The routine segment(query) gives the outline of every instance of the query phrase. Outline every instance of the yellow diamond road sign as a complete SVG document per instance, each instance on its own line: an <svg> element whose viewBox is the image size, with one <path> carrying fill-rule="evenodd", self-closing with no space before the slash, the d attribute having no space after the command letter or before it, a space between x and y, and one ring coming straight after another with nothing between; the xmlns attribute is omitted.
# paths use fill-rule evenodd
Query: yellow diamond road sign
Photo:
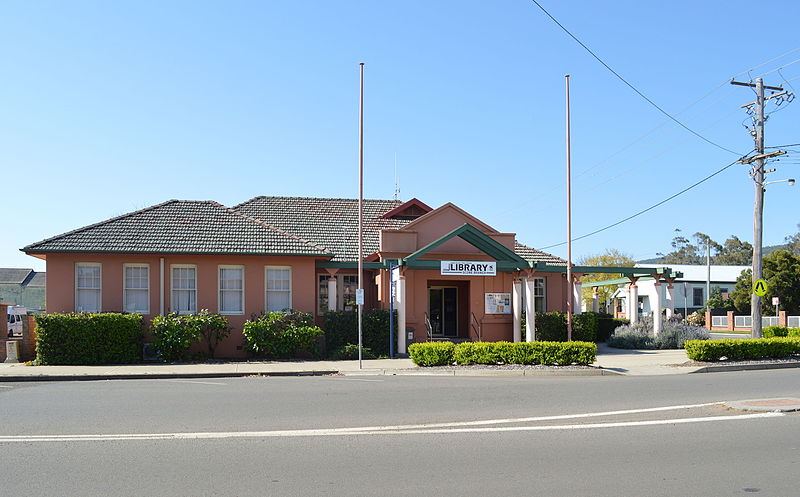
<svg viewBox="0 0 800 497"><path fill-rule="evenodd" d="M768 290L768 286L767 282L763 279L758 279L755 283L753 287L753 292L757 295L762 297L766 294Z"/></svg>

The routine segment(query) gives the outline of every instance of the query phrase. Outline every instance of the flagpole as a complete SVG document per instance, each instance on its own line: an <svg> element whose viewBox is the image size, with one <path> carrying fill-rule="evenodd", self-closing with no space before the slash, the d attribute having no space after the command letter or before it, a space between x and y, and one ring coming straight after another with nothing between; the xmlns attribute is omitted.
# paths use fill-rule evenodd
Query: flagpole
<svg viewBox="0 0 800 497"><path fill-rule="evenodd" d="M571 165L570 120L570 100L569 79L570 75L565 75L566 89L566 169L567 191L567 274L566 276L568 284L567 289L567 341L572 341L573 321L573 310L574 288L572 278L572 257L571 216Z"/></svg>
<svg viewBox="0 0 800 497"><path fill-rule="evenodd" d="M359 369L362 369L362 327L363 301L364 296L363 285L363 181L363 116L364 94L364 63L360 62L360 84L359 107L359 188L358 211L358 288L357 292L359 298L357 298L358 318L358 351Z"/></svg>

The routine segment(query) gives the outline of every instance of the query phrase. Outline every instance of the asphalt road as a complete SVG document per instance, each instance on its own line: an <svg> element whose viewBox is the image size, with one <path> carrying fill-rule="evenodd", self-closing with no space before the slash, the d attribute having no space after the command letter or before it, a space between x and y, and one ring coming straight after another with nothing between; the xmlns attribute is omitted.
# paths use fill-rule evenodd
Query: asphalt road
<svg viewBox="0 0 800 497"><path fill-rule="evenodd" d="M800 483L800 415L756 414L730 410L714 403L722 401L785 396L800 397L800 370L776 370L650 377L355 377L251 378L215 380L161 380L4 384L0 389L0 462L4 475L0 487L1 495L193 496L230 495L311 496L315 495L560 496L659 496L798 495Z"/></svg>

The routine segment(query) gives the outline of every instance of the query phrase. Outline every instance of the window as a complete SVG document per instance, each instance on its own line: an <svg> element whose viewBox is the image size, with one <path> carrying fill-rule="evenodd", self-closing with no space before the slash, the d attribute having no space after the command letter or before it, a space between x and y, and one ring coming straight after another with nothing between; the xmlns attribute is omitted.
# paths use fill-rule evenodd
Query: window
<svg viewBox="0 0 800 497"><path fill-rule="evenodd" d="M101 312L101 264L97 263L77 263L75 269L75 285L76 290L75 297L75 308L77 312Z"/></svg>
<svg viewBox="0 0 800 497"><path fill-rule="evenodd" d="M358 275L335 275L337 292L336 299L336 310L346 310L350 311L356 309L356 292L358 284ZM318 275L319 280L318 295L318 306L319 314L323 314L328 311L328 282L329 276L325 274Z"/></svg>
<svg viewBox="0 0 800 497"><path fill-rule="evenodd" d="M704 305L703 293L703 288L693 288L693 306L698 307L700 307Z"/></svg>
<svg viewBox="0 0 800 497"><path fill-rule="evenodd" d="M546 293L545 278L534 278L534 307L537 312L546 312Z"/></svg>
<svg viewBox="0 0 800 497"><path fill-rule="evenodd" d="M267 266L265 269L266 291L266 302L265 309L267 312L276 311L283 311L291 308L292 304L291 299L291 268L279 266Z"/></svg>
<svg viewBox="0 0 800 497"><path fill-rule="evenodd" d="M341 297L339 301L344 306L344 310L352 311L357 309L356 304L356 293L358 286L358 275L342 275L339 285L342 289Z"/></svg>
<svg viewBox="0 0 800 497"><path fill-rule="evenodd" d="M219 266L218 273L219 309L220 314L244 314L244 286L243 282L244 278L244 270L243 266Z"/></svg>
<svg viewBox="0 0 800 497"><path fill-rule="evenodd" d="M171 311L181 314L192 314L197 312L196 266L190 265L171 266L171 289L172 287L170 307Z"/></svg>
<svg viewBox="0 0 800 497"><path fill-rule="evenodd" d="M124 264L124 271L123 293L124 309L125 312L134 313L149 314L149 265L145 264Z"/></svg>

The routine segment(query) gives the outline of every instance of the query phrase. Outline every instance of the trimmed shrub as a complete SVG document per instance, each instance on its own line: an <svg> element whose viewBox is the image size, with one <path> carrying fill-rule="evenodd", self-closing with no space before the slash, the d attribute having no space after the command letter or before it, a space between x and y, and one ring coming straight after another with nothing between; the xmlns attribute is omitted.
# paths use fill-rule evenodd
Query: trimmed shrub
<svg viewBox="0 0 800 497"><path fill-rule="evenodd" d="M800 355L800 338L788 337L777 337L773 338L751 339L726 339L702 341L698 340L686 341L685 346L688 358L698 361L718 361L724 358L731 360L746 360L770 358L781 358Z"/></svg>
<svg viewBox="0 0 800 497"><path fill-rule="evenodd" d="M280 312L271 312L258 316L251 316L251 319L245 322L243 328L243 333L245 340L245 348L251 353L258 357L288 358L295 357L298 353L305 352L310 353L315 356L319 356L318 338L324 334L321 329L313 325L313 320L310 313L293 311L288 313Z"/></svg>
<svg viewBox="0 0 800 497"><path fill-rule="evenodd" d="M614 318L610 315L601 313L598 319L597 342L606 342L618 327L629 324L631 323L628 319L618 319Z"/></svg>
<svg viewBox="0 0 800 497"><path fill-rule="evenodd" d="M567 342L567 322L566 313L555 311L542 313L537 311L535 318L536 326L536 341L550 341ZM599 313L589 312L573 315L573 332L572 336L573 340L578 341L594 342L598 341L600 324L603 315Z"/></svg>
<svg viewBox="0 0 800 497"><path fill-rule="evenodd" d="M788 328L788 336L791 337L800 337L800 328Z"/></svg>
<svg viewBox="0 0 800 497"><path fill-rule="evenodd" d="M566 314L557 311L551 312L536 312L535 319L536 333L535 337L537 341L566 341Z"/></svg>
<svg viewBox="0 0 800 497"><path fill-rule="evenodd" d="M777 326L770 326L762 328L762 337L764 338L785 337L789 336L789 329L785 327Z"/></svg>
<svg viewBox="0 0 800 497"><path fill-rule="evenodd" d="M573 317L573 340L590 342L594 342L598 341L598 333L599 327L600 313L591 312L583 312L580 314L575 314Z"/></svg>
<svg viewBox="0 0 800 497"><path fill-rule="evenodd" d="M329 355L332 360L358 360L358 344L348 344L335 350ZM375 359L376 357L370 348L362 347L362 359Z"/></svg>
<svg viewBox="0 0 800 497"><path fill-rule="evenodd" d="M37 330L36 363L43 365L80 365L103 364L124 364L141 362L142 326L142 316L138 314L98 313L93 314L85 313L53 313L36 315Z"/></svg>
<svg viewBox="0 0 800 497"><path fill-rule="evenodd" d="M667 320L662 323L662 329L658 336L654 336L652 317L644 316L635 324L624 325L617 328L614 333L607 341L608 345L615 348L636 349L681 349L687 340L710 340L710 334L705 328L694 326L675 320Z"/></svg>
<svg viewBox="0 0 800 497"><path fill-rule="evenodd" d="M182 316L175 313L171 313L165 316L155 316L152 321L151 333L153 340L153 347L158 353L160 358L166 362L175 362L188 360L188 350L192 344L199 342L201 338L199 331L196 327L188 325L186 321Z"/></svg>
<svg viewBox="0 0 800 497"><path fill-rule="evenodd" d="M454 362L464 365L469 364L524 364L567 365L574 364L587 365L596 361L597 345L589 342L558 342L538 341L517 343L503 342L465 342L454 346L451 342L431 342L412 344L408 350L414 363L420 366L435 366L448 365Z"/></svg>
<svg viewBox="0 0 800 497"><path fill-rule="evenodd" d="M497 364L503 362L500 352L500 347L496 347L494 342L464 342L456 345L453 356L455 362L459 364ZM511 345L507 342L497 342L497 343Z"/></svg>
<svg viewBox="0 0 800 497"><path fill-rule="evenodd" d="M416 365L428 367L431 366L441 366L453 364L454 359L454 353L455 345L450 342L425 342L423 343L413 343L408 347L409 356Z"/></svg>
<svg viewBox="0 0 800 497"><path fill-rule="evenodd" d="M329 311L324 314L322 327L325 335L325 347L329 354L346 345L358 342L358 311ZM374 354L381 356L389 356L389 310L373 309L363 311L362 332L362 342L363 346L371 349ZM393 320L396 328L397 320Z"/></svg>

